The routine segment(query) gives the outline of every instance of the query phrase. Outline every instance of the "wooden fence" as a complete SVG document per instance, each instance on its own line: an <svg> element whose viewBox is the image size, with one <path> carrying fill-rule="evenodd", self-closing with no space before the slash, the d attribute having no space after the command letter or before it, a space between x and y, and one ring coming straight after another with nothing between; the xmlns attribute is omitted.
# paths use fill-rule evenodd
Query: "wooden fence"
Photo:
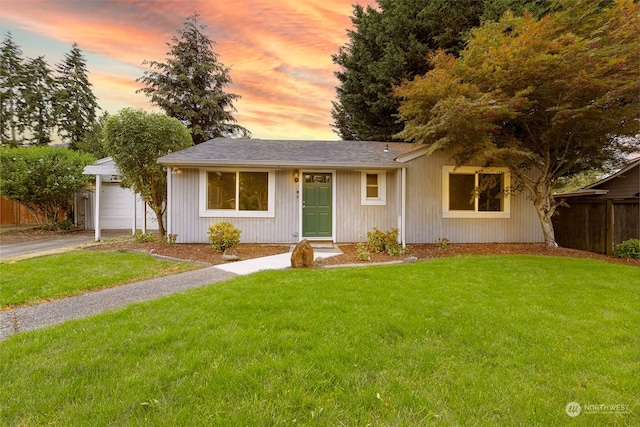
<svg viewBox="0 0 640 427"><path fill-rule="evenodd" d="M632 238L640 239L640 205L638 200L613 200L588 199L584 200L568 200L570 207L559 207L553 219L556 241L559 246L589 251L609 255L613 254L615 245Z"/></svg>
<svg viewBox="0 0 640 427"><path fill-rule="evenodd" d="M23 205L13 200L10 200L0 196L0 225L36 225L38 222L35 216Z"/></svg>

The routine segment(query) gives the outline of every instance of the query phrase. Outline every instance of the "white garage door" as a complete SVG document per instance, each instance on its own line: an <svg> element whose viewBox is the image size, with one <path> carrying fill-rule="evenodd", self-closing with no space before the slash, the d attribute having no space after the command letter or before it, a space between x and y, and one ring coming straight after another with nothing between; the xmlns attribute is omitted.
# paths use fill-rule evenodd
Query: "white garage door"
<svg viewBox="0 0 640 427"><path fill-rule="evenodd" d="M121 188L118 184L106 183L101 186L100 213L100 224L102 229L131 229L134 209L134 196L131 190Z"/></svg>
<svg viewBox="0 0 640 427"><path fill-rule="evenodd" d="M111 183L103 182L101 186L100 211L100 227L104 230L131 230L133 221L134 203L134 196L131 190L121 188L118 183ZM86 224L88 229L95 229L95 222L94 218L96 205L95 197L91 197L86 210ZM138 196L137 198L136 213L137 215L136 228L141 230L144 226L143 221L144 204ZM146 228L149 230L157 230L158 226L155 214L150 208L147 208L147 217Z"/></svg>

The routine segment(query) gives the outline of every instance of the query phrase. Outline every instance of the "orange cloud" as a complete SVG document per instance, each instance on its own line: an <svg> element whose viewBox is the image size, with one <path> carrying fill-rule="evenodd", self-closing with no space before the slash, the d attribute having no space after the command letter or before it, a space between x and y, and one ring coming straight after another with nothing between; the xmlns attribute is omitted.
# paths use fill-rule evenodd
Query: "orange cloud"
<svg viewBox="0 0 640 427"><path fill-rule="evenodd" d="M351 27L352 0L238 0L193 2L175 1L98 0L88 2L53 2L49 0L31 0L27 9L23 0L3 0L3 20L23 31L28 31L36 37L78 44L83 51L103 59L88 65L94 90L104 108L113 112L125 107L151 108L147 99L134 91L140 87L135 81L145 70L141 63L145 60L165 61L167 45L195 6L201 17L201 22L207 26L206 34L215 42L214 51L219 54L219 60L231 68L233 83L227 90L243 97L236 104L238 122L252 131L255 137L336 139L330 127L330 110L337 83L333 73L337 70L330 57L347 41L346 30ZM361 0L362 5L374 5L376 0Z"/></svg>

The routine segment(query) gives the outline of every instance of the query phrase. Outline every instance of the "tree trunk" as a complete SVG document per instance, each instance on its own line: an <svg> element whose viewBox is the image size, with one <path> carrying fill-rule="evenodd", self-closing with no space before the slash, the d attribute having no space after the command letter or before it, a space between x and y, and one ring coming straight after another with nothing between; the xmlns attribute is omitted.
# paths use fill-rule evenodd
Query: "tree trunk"
<svg viewBox="0 0 640 427"><path fill-rule="evenodd" d="M166 233L164 226L163 219L163 215L162 210L159 211L155 209L153 209L153 206L151 206L156 216L158 224L158 231L160 236L164 236Z"/></svg>
<svg viewBox="0 0 640 427"><path fill-rule="evenodd" d="M548 193L546 194L539 194L534 200L534 205L539 218L545 241L545 246L550 247L557 247L555 239L555 234L553 224L551 218L555 210L555 204L552 200L552 195Z"/></svg>

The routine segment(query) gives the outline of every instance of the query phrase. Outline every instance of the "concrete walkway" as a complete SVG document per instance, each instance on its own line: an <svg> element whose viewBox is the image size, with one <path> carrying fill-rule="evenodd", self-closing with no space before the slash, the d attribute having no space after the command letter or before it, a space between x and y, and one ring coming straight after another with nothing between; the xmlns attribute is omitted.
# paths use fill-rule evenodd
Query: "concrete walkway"
<svg viewBox="0 0 640 427"><path fill-rule="evenodd" d="M179 292L227 280L238 275L244 275L267 269L282 269L290 267L290 253L276 255L225 264L139 282L96 291L92 291L76 296L52 301L36 305L0 311L0 341L5 340L9 335L24 331L32 330L100 313L122 307L134 302L146 301ZM321 248L315 253L316 257L322 258L341 254L338 248Z"/></svg>
<svg viewBox="0 0 640 427"><path fill-rule="evenodd" d="M218 265L215 267L224 271L240 275L250 274L262 270L291 268L291 253L284 253L275 255L253 259ZM315 250L314 254L316 258L325 258L343 253L338 248L326 251L324 250Z"/></svg>

